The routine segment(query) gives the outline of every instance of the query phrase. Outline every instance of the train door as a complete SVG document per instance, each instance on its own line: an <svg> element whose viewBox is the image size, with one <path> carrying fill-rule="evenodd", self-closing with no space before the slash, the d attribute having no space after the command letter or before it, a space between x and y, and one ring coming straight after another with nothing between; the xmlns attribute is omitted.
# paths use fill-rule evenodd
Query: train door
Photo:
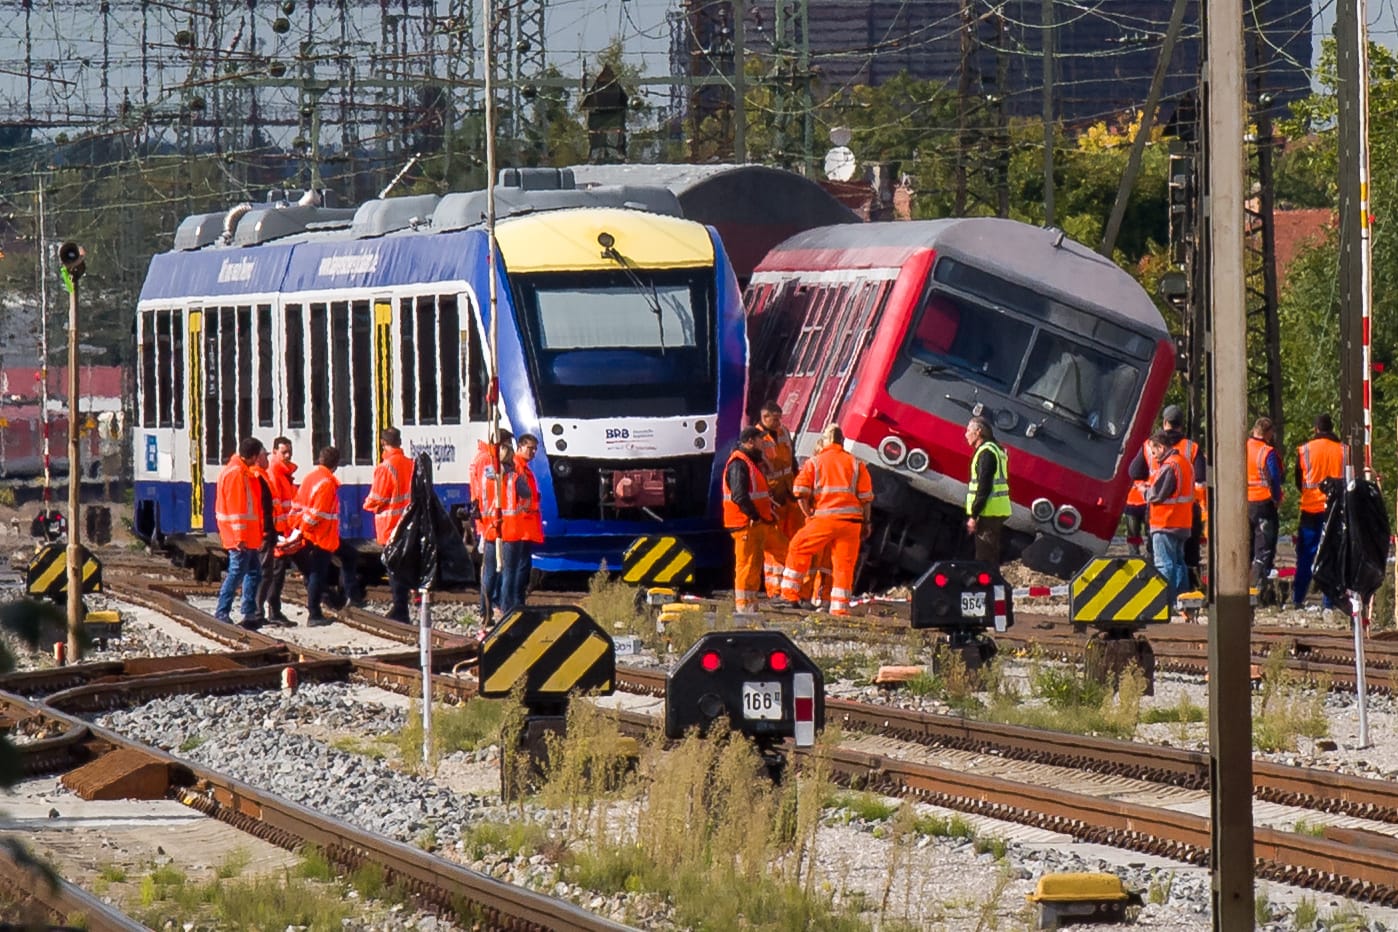
<svg viewBox="0 0 1398 932"><path fill-rule="evenodd" d="M393 336L392 331L393 309L391 300L387 298L375 298L373 304L374 397L374 433L373 442L376 449L381 448L381 435L383 430L394 424L393 407Z"/></svg>
<svg viewBox="0 0 1398 932"><path fill-rule="evenodd" d="M190 307L186 317L188 354L187 406L188 412L188 454L190 477L189 526L192 531L204 530L204 461L205 419L204 406L206 377L204 359L203 324L203 309Z"/></svg>
<svg viewBox="0 0 1398 932"><path fill-rule="evenodd" d="M881 305L890 287L888 281L867 281L851 287L846 300L841 301L827 330L829 334L822 357L822 366L815 383L816 396L809 409L810 415L808 430L819 430L835 419L840 405L850 384L857 357L867 345L872 332L876 309Z"/></svg>

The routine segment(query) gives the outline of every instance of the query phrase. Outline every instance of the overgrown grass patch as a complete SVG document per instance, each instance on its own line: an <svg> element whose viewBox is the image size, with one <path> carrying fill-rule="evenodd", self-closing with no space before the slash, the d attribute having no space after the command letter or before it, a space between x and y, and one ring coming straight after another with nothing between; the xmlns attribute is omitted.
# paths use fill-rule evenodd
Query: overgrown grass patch
<svg viewBox="0 0 1398 932"><path fill-rule="evenodd" d="M845 792L835 796L829 804L832 808L845 811L852 818L867 822L881 822L890 819L899 808L897 802L877 794L865 792Z"/></svg>
<svg viewBox="0 0 1398 932"><path fill-rule="evenodd" d="M515 856L530 856L538 852L548 840L549 834L545 826L529 821L516 821L506 822L482 821L465 826L462 835L465 855L475 861L494 853Z"/></svg>
<svg viewBox="0 0 1398 932"><path fill-rule="evenodd" d="M634 635L640 637L654 636L654 622L650 614L639 601L639 589L610 576L605 564L589 579L588 594L583 600L583 606L595 621L605 630L614 635Z"/></svg>
<svg viewBox="0 0 1398 932"><path fill-rule="evenodd" d="M387 755L387 748L391 746L387 739L379 738L364 738L353 735L338 736L330 741L330 747L345 753L369 758L375 760L384 760ZM419 749L420 745L420 724L419 726Z"/></svg>
<svg viewBox="0 0 1398 932"><path fill-rule="evenodd" d="M1134 664L1122 672L1115 692L1089 677L1079 668L1052 665L1036 660L1030 670L1030 696L1041 701L1040 705L1023 704L1007 691L994 697L984 717L992 721L1070 733L1104 735L1127 739L1134 736L1140 717L1140 703L1145 690L1145 678Z"/></svg>
<svg viewBox="0 0 1398 932"><path fill-rule="evenodd" d="M228 853L220 864L215 869L216 876L221 879L231 879L242 873L251 862L251 854L247 848L237 847Z"/></svg>
<svg viewBox="0 0 1398 932"><path fill-rule="evenodd" d="M813 658L821 669L827 684L839 681L850 681L856 684L865 685L871 682L881 663L877 657L867 651L847 651L836 655L828 655Z"/></svg>
<svg viewBox="0 0 1398 932"><path fill-rule="evenodd" d="M180 928L189 924L211 924L216 928L239 929L284 929L290 927L303 927L316 932L334 932L343 928L345 921L354 917L355 912L343 899L343 891L337 887L329 891L287 875L262 877L240 882L216 878L205 883L168 885L152 883L152 894L148 899L145 881L153 878L148 875L143 879L141 902L144 909L136 916L154 928Z"/></svg>
<svg viewBox="0 0 1398 932"><path fill-rule="evenodd" d="M434 704L432 711L432 740L431 749L434 759L459 751L472 751L498 742L507 701L481 698L474 698L460 705L452 706ZM401 760L410 765L422 764L423 733L420 703L414 702L411 706L405 726L394 736L393 743Z"/></svg>
<svg viewBox="0 0 1398 932"><path fill-rule="evenodd" d="M1320 738L1329 734L1329 722L1323 705L1329 690L1329 679L1321 676L1309 689L1285 667L1289 644L1275 645L1263 665L1261 686L1254 700L1253 717L1253 743L1255 749L1265 751L1295 751L1299 737Z"/></svg>

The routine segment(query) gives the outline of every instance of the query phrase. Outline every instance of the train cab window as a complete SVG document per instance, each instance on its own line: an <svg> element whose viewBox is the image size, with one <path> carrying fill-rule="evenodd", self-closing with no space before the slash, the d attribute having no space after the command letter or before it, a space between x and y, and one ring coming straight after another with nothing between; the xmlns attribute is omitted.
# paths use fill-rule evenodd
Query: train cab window
<svg viewBox="0 0 1398 932"><path fill-rule="evenodd" d="M1026 401L1084 424L1099 433L1112 437L1121 436L1129 426L1128 421L1136 400L1139 371L1131 364L1115 359L1064 336L1040 330L1029 355L1019 393Z"/></svg>
<svg viewBox="0 0 1398 932"><path fill-rule="evenodd" d="M263 304L257 307L256 316L256 330L255 334L257 363L257 422L260 427L270 427L274 424L273 407L273 356L271 326L271 305Z"/></svg>
<svg viewBox="0 0 1398 932"><path fill-rule="evenodd" d="M289 304L284 307L285 331L285 350L283 360L286 382L287 424L289 428L304 428L306 420L305 413L305 352L303 307L299 304Z"/></svg>
<svg viewBox="0 0 1398 932"><path fill-rule="evenodd" d="M1013 385L1034 330L1032 325L997 308L976 303L948 293L934 292L925 300L913 325L907 349L915 359L934 364L947 363L999 388L1008 389Z"/></svg>
<svg viewBox="0 0 1398 932"><path fill-rule="evenodd" d="M489 375L486 364L482 338L476 325L478 318L476 314L470 313L469 307L463 327L466 335L465 365L469 388L467 395L469 405L468 418L474 422L481 422L489 419L488 399Z"/></svg>

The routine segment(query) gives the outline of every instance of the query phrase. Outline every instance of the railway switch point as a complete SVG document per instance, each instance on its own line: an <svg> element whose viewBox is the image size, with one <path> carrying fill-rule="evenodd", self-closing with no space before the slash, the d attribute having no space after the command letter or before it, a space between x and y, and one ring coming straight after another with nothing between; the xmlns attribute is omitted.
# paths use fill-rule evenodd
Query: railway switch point
<svg viewBox="0 0 1398 932"><path fill-rule="evenodd" d="M1013 625L1013 592L997 569L990 564L973 561L941 561L932 565L913 586L911 600L911 626L915 629L938 629L946 634L945 644L953 654L959 655L968 669L978 669L991 661L998 650L993 638L986 634L987 629L1003 632Z"/></svg>
<svg viewBox="0 0 1398 932"><path fill-rule="evenodd" d="M770 779L781 782L787 761L779 746L785 739L792 739L797 747L811 747L824 724L825 706L823 673L786 634L778 631L754 630L716 632L703 635L685 654L667 677L665 696L665 733L669 739L679 739L693 729L704 735L715 722L726 717L730 728L753 741L762 757Z"/></svg>
<svg viewBox="0 0 1398 932"><path fill-rule="evenodd" d="M569 696L575 692L608 695L614 692L616 679L615 645L611 637L582 609L572 606L524 606L502 619L481 645L478 671L481 696L501 699L518 693L526 709L517 749L501 754L501 790L503 800L512 800L536 787L546 767L550 736L565 737Z"/></svg>
<svg viewBox="0 0 1398 932"><path fill-rule="evenodd" d="M1100 922L1125 922L1128 908L1144 905L1139 893L1128 891L1118 876L1108 873L1059 873L1045 875L1040 878L1034 893L1025 895L1028 902L1037 906L1037 929L1056 929L1067 922L1077 921Z"/></svg>
<svg viewBox="0 0 1398 932"><path fill-rule="evenodd" d="M1069 614L1072 624L1095 627L1096 633L1085 647L1085 672L1088 677L1115 687L1124 671L1134 663L1145 678L1146 695L1154 695L1155 657L1153 647L1141 632L1150 624L1170 622L1170 604L1168 587L1164 578L1155 567L1142 558L1097 558L1090 561L1071 582L1069 589Z"/></svg>

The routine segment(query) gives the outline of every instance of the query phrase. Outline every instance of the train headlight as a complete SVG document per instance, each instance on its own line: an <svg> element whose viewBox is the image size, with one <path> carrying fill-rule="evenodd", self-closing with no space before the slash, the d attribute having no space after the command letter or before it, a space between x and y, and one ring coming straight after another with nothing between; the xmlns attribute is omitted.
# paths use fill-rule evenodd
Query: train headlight
<svg viewBox="0 0 1398 932"><path fill-rule="evenodd" d="M695 438L694 443L695 448L701 450L706 447L706 439L701 436Z"/></svg>
<svg viewBox="0 0 1398 932"><path fill-rule="evenodd" d="M907 453L906 444L896 436L890 435L881 442L878 450L880 459L889 466L898 466L904 459Z"/></svg>
<svg viewBox="0 0 1398 932"><path fill-rule="evenodd" d="M555 475L562 479L567 479L571 474L573 470L570 462L561 459L553 461L553 471Z"/></svg>
<svg viewBox="0 0 1398 932"><path fill-rule="evenodd" d="M1043 523L1047 523L1053 519L1055 512L1055 507L1051 501L1046 498L1037 498L1031 505L1030 511L1033 518L1038 522Z"/></svg>
<svg viewBox="0 0 1398 932"><path fill-rule="evenodd" d="M707 429L707 422L703 420L699 420L694 425L696 432L703 434Z"/></svg>
<svg viewBox="0 0 1398 932"><path fill-rule="evenodd" d="M1054 520L1054 528L1064 534L1070 534L1076 532L1081 525L1082 517L1078 510L1070 505L1064 505L1057 510Z"/></svg>
<svg viewBox="0 0 1398 932"><path fill-rule="evenodd" d="M560 452L566 451L568 447L567 441L562 439L558 439L555 444L556 449Z"/></svg>
<svg viewBox="0 0 1398 932"><path fill-rule="evenodd" d="M551 428L551 433L555 436L560 436L564 433L564 429L562 425L556 422Z"/></svg>
<svg viewBox="0 0 1398 932"><path fill-rule="evenodd" d="M923 449L913 449L907 455L905 464L907 468L915 472L920 473L924 472L930 465L930 460L928 455Z"/></svg>

